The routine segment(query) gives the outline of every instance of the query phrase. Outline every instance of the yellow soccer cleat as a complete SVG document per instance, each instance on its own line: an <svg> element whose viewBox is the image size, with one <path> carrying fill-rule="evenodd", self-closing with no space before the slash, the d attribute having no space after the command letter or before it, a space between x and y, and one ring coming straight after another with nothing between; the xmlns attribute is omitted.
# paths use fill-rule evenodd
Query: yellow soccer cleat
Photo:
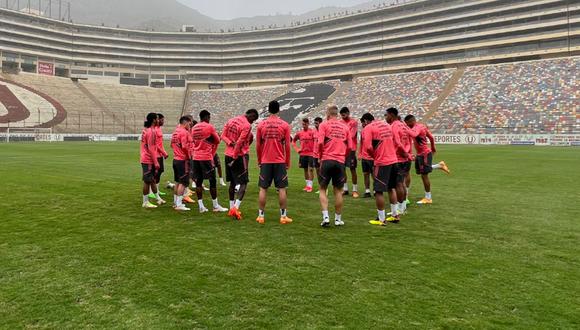
<svg viewBox="0 0 580 330"><path fill-rule="evenodd" d="M441 166L441 170L447 174L450 174L451 173L448 166L447 165L444 161L442 161L438 164Z"/></svg>
<svg viewBox="0 0 580 330"><path fill-rule="evenodd" d="M380 226L384 226L387 225L379 220L371 220L368 222L372 225Z"/></svg>
<svg viewBox="0 0 580 330"><path fill-rule="evenodd" d="M419 205L424 205L433 204L432 199L431 199L424 198L416 203Z"/></svg>

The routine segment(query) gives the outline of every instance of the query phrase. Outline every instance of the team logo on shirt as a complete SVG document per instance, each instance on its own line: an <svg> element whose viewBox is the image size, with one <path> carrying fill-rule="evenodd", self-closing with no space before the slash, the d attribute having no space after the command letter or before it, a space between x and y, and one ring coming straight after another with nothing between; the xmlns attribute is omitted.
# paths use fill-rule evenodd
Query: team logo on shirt
<svg viewBox="0 0 580 330"><path fill-rule="evenodd" d="M47 95L26 86L0 79L0 129L4 127L25 128L51 128L63 122L66 117L66 111L62 105Z"/></svg>
<svg viewBox="0 0 580 330"><path fill-rule="evenodd" d="M331 96L335 91L335 87L331 85L322 83L320 84L314 84L297 88L284 95L277 98L277 100L280 104L280 118L290 124L298 117L299 118L306 116L311 111L315 109ZM262 117L266 117L268 113L266 108L262 113Z"/></svg>

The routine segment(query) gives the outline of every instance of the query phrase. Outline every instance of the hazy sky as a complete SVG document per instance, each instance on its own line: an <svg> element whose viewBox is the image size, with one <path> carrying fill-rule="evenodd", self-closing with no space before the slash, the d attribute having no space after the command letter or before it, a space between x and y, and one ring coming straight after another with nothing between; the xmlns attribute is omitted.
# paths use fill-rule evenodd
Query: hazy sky
<svg viewBox="0 0 580 330"><path fill-rule="evenodd" d="M279 13L284 14L291 12L294 14L301 14L311 10L326 6L342 6L346 7L361 4L369 0L177 0L199 11L204 14L216 19L229 19L241 17L248 17L260 15L266 15Z"/></svg>

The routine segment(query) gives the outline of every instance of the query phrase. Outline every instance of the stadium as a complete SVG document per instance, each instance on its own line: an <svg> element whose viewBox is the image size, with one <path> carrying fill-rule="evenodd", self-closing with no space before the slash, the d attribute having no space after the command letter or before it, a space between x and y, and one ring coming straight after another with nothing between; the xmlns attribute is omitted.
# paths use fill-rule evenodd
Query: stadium
<svg viewBox="0 0 580 330"><path fill-rule="evenodd" d="M432 0L398 1L276 25L206 30L192 22L176 32L78 23L63 0L22 1L0 0L0 176L5 179L0 188L0 328L85 328L580 328L578 288L580 195L577 190L580 137L580 0ZM327 118L330 106L347 107L357 123L367 112L382 120L386 109L396 108L403 119L411 114L431 131L434 157L452 167L451 175L432 173L434 205L414 205L424 195L420 177L413 174L408 197L413 203L400 223L379 227L368 225L378 213L374 198L344 197L344 228L321 229L319 196L301 190L305 181L294 151L288 173L288 212L295 222L286 227L268 218L278 213L275 192L270 191L265 226L253 222L258 210L258 178L262 179L254 144L249 151L249 182L242 207L244 221L234 221L223 214L178 213L166 205L150 211L139 207L141 171L138 161L144 121L150 113L163 113L166 125L161 127L169 157L162 183L173 180L170 141L181 119L189 115L197 121L206 109L219 136L230 121L255 108L260 116L250 130L259 139L258 125L268 121L272 101L278 101L280 119L290 125L292 136L302 131L303 119ZM217 186L220 201L232 200L226 187ZM225 170L224 143L216 147ZM363 173L358 167L358 183L362 187ZM362 127L356 134L362 149Z"/></svg>

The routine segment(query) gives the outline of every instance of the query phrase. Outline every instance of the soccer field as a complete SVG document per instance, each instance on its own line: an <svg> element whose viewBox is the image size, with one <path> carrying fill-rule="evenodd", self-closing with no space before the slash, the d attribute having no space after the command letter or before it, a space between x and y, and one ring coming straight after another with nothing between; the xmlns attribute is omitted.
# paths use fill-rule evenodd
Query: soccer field
<svg viewBox="0 0 580 330"><path fill-rule="evenodd" d="M255 223L257 204L257 165L251 160L251 184L242 207L245 219L238 223L221 214L199 215L195 205L189 214L177 214L169 205L149 212L141 208L139 149L138 142L109 143L0 144L0 328L268 328L522 328L580 328L580 150L568 148L455 146L441 146L437 157L451 165L452 175L432 174L434 204L426 207L413 206L398 226L374 227L367 222L376 215L374 200L347 198L344 216L346 227L321 229L317 195L302 193L303 179L294 156L290 179L289 214L296 223L286 226L279 225L276 192L271 190L264 227ZM418 176L413 176L412 199L423 197ZM220 203L227 205L227 191L220 189ZM173 177L170 167L164 176L164 183Z"/></svg>

